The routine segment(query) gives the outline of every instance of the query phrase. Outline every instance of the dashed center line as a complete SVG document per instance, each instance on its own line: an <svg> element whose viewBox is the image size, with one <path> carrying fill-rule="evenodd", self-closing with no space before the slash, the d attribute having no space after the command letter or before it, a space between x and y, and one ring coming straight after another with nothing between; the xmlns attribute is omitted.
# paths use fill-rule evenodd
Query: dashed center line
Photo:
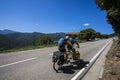
<svg viewBox="0 0 120 80"><path fill-rule="evenodd" d="M36 59L38 58L36 57L32 58L31 58L19 61L8 64L2 65L1 64L0 68L6 67L12 65L24 62Z"/></svg>

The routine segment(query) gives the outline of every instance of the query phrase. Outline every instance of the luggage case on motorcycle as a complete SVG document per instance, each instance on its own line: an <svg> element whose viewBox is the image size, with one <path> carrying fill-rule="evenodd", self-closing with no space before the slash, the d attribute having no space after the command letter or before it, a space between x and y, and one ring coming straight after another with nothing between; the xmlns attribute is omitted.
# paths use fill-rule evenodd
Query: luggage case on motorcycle
<svg viewBox="0 0 120 80"><path fill-rule="evenodd" d="M76 60L80 60L80 55L79 51L76 51L76 55L75 58Z"/></svg>
<svg viewBox="0 0 120 80"><path fill-rule="evenodd" d="M55 51L54 53L53 51L53 56L57 56L58 57L62 55L60 51Z"/></svg>
<svg viewBox="0 0 120 80"><path fill-rule="evenodd" d="M54 52L53 53L53 62L57 61L55 60L54 59L60 59L58 60L63 62L64 60L64 56L60 51L56 51Z"/></svg>

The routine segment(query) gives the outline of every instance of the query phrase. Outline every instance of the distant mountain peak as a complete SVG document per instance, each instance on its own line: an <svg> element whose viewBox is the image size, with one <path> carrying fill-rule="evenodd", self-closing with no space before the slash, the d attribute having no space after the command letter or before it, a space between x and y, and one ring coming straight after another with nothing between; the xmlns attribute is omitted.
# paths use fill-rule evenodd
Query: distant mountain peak
<svg viewBox="0 0 120 80"><path fill-rule="evenodd" d="M2 30L0 30L0 34L6 34L17 33L17 32L12 30L6 29Z"/></svg>

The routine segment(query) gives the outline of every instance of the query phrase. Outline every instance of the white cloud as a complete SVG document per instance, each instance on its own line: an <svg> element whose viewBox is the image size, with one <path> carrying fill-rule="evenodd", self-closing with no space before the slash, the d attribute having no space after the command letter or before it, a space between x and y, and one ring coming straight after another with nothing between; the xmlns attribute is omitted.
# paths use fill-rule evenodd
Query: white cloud
<svg viewBox="0 0 120 80"><path fill-rule="evenodd" d="M89 23L85 23L85 24L82 25L84 26L89 26L90 24Z"/></svg>
<svg viewBox="0 0 120 80"><path fill-rule="evenodd" d="M35 24L36 26L40 26L40 24Z"/></svg>

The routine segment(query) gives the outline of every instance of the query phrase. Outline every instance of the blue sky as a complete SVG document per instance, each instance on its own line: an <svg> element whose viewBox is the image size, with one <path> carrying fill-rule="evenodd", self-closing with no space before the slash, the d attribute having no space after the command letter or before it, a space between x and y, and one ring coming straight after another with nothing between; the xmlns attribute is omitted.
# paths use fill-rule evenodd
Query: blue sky
<svg viewBox="0 0 120 80"><path fill-rule="evenodd" d="M21 32L39 32L46 33L65 32L78 32L81 30L88 28L92 28L99 32L107 34L113 33L113 31L111 25L107 24L106 19L106 13L97 8L94 2L94 0L0 0L0 30L7 29L8 29Z"/></svg>

